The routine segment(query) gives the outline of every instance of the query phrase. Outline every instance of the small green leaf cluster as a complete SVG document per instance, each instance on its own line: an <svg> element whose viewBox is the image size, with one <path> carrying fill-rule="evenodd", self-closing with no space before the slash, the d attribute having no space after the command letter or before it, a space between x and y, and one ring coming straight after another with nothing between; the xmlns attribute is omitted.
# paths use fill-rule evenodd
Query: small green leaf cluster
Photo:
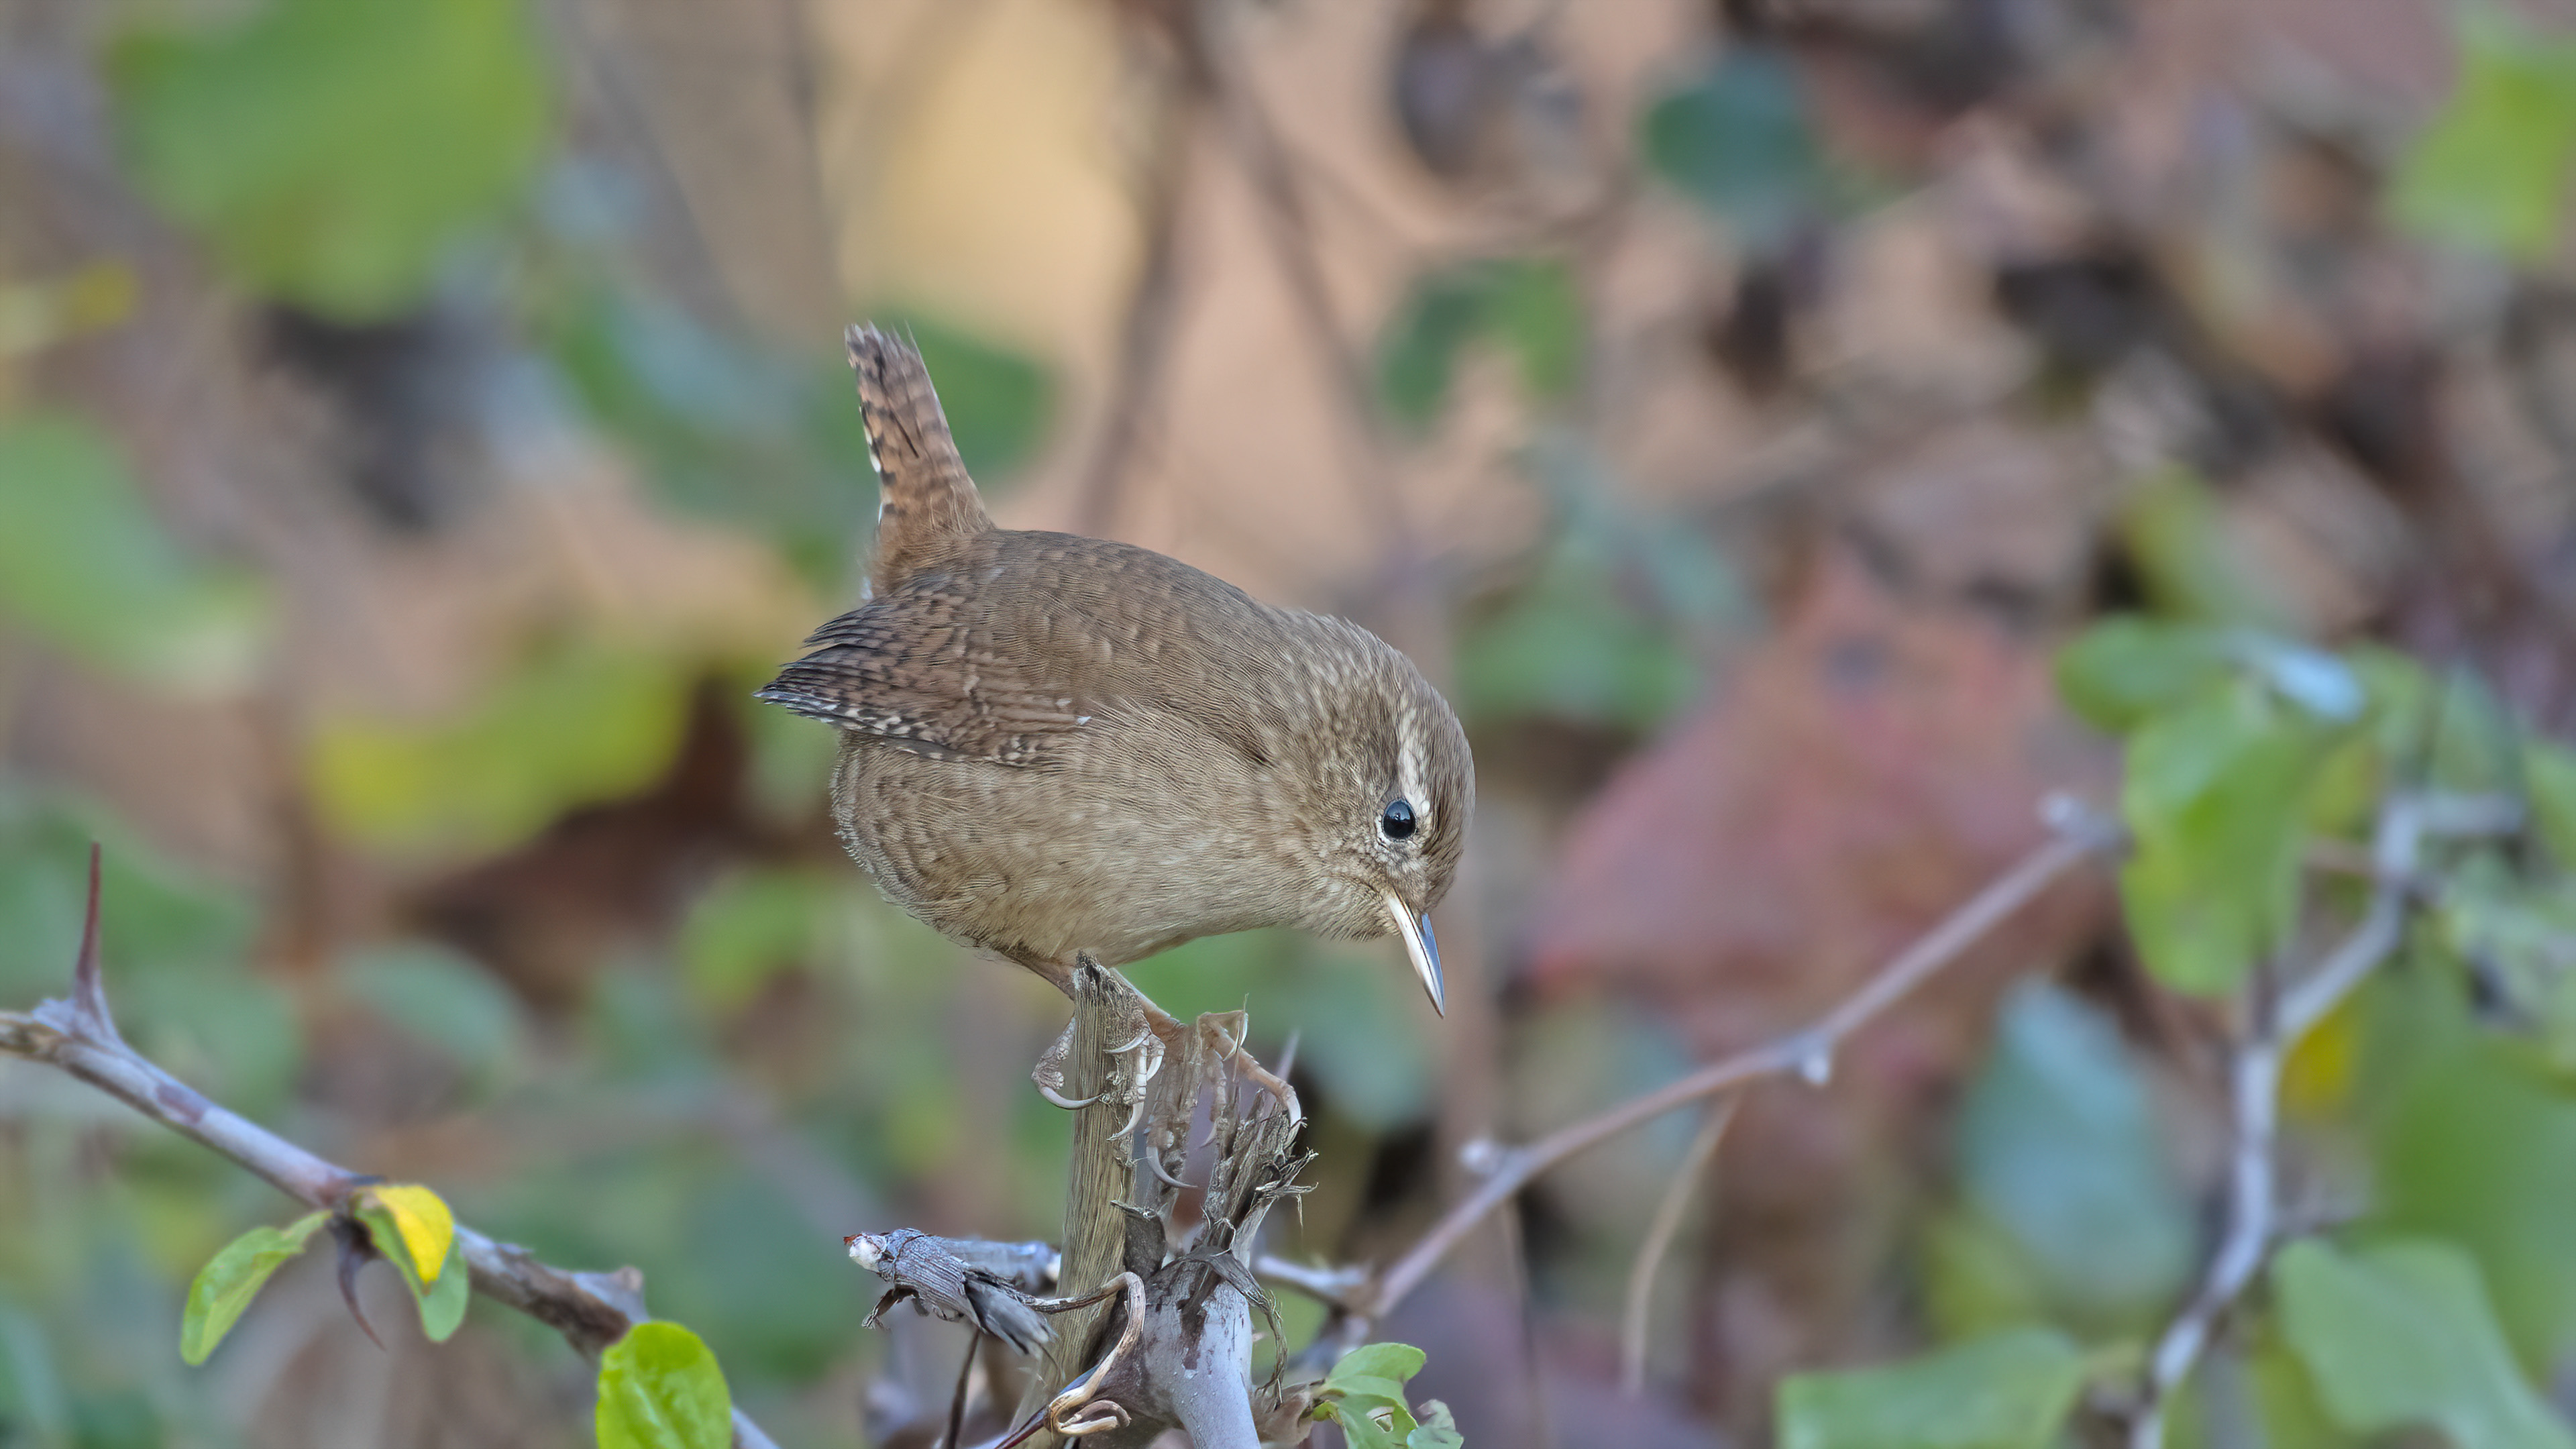
<svg viewBox="0 0 2576 1449"><path fill-rule="evenodd" d="M426 1338L443 1343L461 1325L471 1293L471 1277L449 1207L433 1190L416 1184L374 1184L363 1189L349 1202L344 1218L363 1226L366 1243L394 1266L413 1296ZM203 1364L230 1331L274 1272L299 1253L336 1214L326 1209L310 1213L281 1229L264 1225L250 1229L218 1251L194 1279L189 1291L182 1323L181 1356L191 1365ZM341 1239L343 1253L356 1252L354 1236Z"/></svg>
<svg viewBox="0 0 2576 1449"><path fill-rule="evenodd" d="M1373 1343L1343 1354L1316 1393L1311 1418L1338 1424L1350 1449L1463 1449L1464 1442L1446 1405L1436 1400L1423 1402L1418 1415L1407 1400L1403 1386L1422 1369L1426 1357L1420 1349L1400 1343Z"/></svg>

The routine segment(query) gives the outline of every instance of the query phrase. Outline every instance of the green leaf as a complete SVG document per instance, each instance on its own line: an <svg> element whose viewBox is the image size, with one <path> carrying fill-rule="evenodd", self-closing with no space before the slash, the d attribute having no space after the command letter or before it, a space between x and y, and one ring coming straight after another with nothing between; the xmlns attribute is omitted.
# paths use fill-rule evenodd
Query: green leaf
<svg viewBox="0 0 2576 1449"><path fill-rule="evenodd" d="M1787 57L1773 48L1731 44L1703 77L1657 101L1644 113L1641 150L1652 169L1690 198L1739 229L1753 249L1764 250L1780 244L1794 228L1831 210L1840 189L1810 123L1801 78Z"/></svg>
<svg viewBox="0 0 2576 1449"><path fill-rule="evenodd" d="M2520 1044L2461 1024L2448 1031L2435 1017L2445 1009L2465 1017L2467 1008L2456 980L2445 982L2449 1003L2410 997L2386 998L2399 1042L2417 1044L2417 1058L2385 1074L2394 1077L2372 1136L2373 1172L2385 1225L2396 1231L2439 1238L2472 1253L2480 1267L2508 1337L2532 1368L2558 1363L2576 1346L2576 1233L2569 1232L2567 1204L2576 1203L2576 1099Z"/></svg>
<svg viewBox="0 0 2576 1449"><path fill-rule="evenodd" d="M2058 653L2055 669L2058 688L2070 707L2089 722L2111 733L2126 733L2156 713L2196 697L2229 673L2232 661L2225 630L2202 624L2157 621L2139 615L2109 617L2085 631Z"/></svg>
<svg viewBox="0 0 2576 1449"><path fill-rule="evenodd" d="M315 1211L282 1229L264 1225L249 1230L221 1249L194 1278L187 1297L182 1326L181 1353L186 1364L202 1365L246 1310L276 1268L302 1251L310 1237L330 1219L328 1211Z"/></svg>
<svg viewBox="0 0 2576 1449"><path fill-rule="evenodd" d="M1898 1365L1844 1372L1791 1375L1778 1388L1779 1449L2041 1449L2053 1440L2072 1405L2084 1377L2083 1357L2074 1343L2055 1330L2024 1328L1991 1335Z"/></svg>
<svg viewBox="0 0 2576 1449"><path fill-rule="evenodd" d="M1424 1351L1411 1345L1389 1342L1367 1344L1351 1350L1338 1360L1327 1378L1327 1386L1339 1386L1351 1379L1391 1380L1399 1386L1419 1373L1427 1360Z"/></svg>
<svg viewBox="0 0 2576 1449"><path fill-rule="evenodd" d="M155 203L203 234L227 269L255 289L344 322L382 319L408 310L425 293L446 244L508 203L542 156L549 130L546 76L520 0L270 0L232 22L199 31L137 35L115 49L110 69L118 121L134 177Z"/></svg>
<svg viewBox="0 0 2576 1449"><path fill-rule="evenodd" d="M629 795L661 776L680 745L691 677L683 661L635 649L586 641L540 654L459 719L419 723L350 716L326 719L315 731L306 767L320 807L330 823L361 840L389 848L478 852L498 850L531 836L568 808Z"/></svg>
<svg viewBox="0 0 2576 1449"><path fill-rule="evenodd" d="M0 615L61 650L160 687L232 688L246 682L266 637L270 613L266 591L249 575L208 566L188 556L157 522L116 450L87 422L70 416L38 414L0 421Z"/></svg>
<svg viewBox="0 0 2576 1449"><path fill-rule="evenodd" d="M2035 981L2018 986L2004 1006L1991 1055L1968 1090L1958 1126L1960 1183L1969 1206L2004 1231L2032 1271L2053 1318L2103 1330L2138 1329L2165 1307L2192 1267L2194 1209L2174 1177L2143 1073L2114 1025L2093 1008L2052 985Z"/></svg>
<svg viewBox="0 0 2576 1449"><path fill-rule="evenodd" d="M2362 1434L2419 1426L2438 1428L2459 1449L2571 1449L2576 1440L2522 1377L2493 1315L2474 1263L2458 1249L2430 1240L2393 1241L2348 1254L2315 1239L2285 1247L2271 1275L2289 1341L2314 1376L2328 1413L2344 1428Z"/></svg>
<svg viewBox="0 0 2576 1449"><path fill-rule="evenodd" d="M2137 843L2121 874L2121 888L2132 932L2150 969L2168 985L2189 992L2214 993L2230 990L2295 920L2308 796L2335 737L2332 731L2260 688L2231 680L2205 692L2197 702L2153 717L2130 738L2122 795L2122 810Z"/></svg>
<svg viewBox="0 0 2576 1449"><path fill-rule="evenodd" d="M2576 40L2539 38L2496 7L2473 7L2460 14L2460 83L2450 102L2414 140L2400 162L2388 205L2399 225L2426 237L2494 251L2525 262L2538 262L2554 252L2576 162Z"/></svg>
<svg viewBox="0 0 2576 1449"><path fill-rule="evenodd" d="M1426 1359L1422 1349L1398 1343L1373 1343L1353 1349L1338 1360L1318 1393L1317 1416L1339 1421L1351 1449L1443 1449L1459 1442L1443 1406L1431 1424L1431 1438L1417 1438L1427 1426L1417 1421L1407 1404L1402 1384L1420 1371ZM1444 1428L1450 1438L1439 1437Z"/></svg>
<svg viewBox="0 0 2576 1449"><path fill-rule="evenodd" d="M695 1334L675 1323L653 1320L636 1326L609 1348L601 1360L595 1414L597 1449L725 1449L731 1442L729 1390L715 1356Z"/></svg>
<svg viewBox="0 0 2576 1449"><path fill-rule="evenodd" d="M465 1257L462 1239L450 1237L446 1258L434 1285L418 1304L424 1336L434 1343L445 1342L463 1322L472 1298L471 1271Z"/></svg>

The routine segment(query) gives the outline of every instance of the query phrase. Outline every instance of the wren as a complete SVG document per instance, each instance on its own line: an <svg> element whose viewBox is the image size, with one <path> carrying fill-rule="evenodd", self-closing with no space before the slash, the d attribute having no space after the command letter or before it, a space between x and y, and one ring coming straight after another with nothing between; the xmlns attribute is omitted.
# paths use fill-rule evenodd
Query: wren
<svg viewBox="0 0 2576 1449"><path fill-rule="evenodd" d="M1343 940L1396 933L1436 1012L1444 1009L1439 956L1427 915L1451 886L1474 801L1471 752L1453 709L1405 656L1366 630L1338 618L1266 605L1207 573L1142 547L1076 535L996 528L985 513L918 351L884 331L854 326L846 338L881 499L863 603L819 629L759 697L840 729L830 801L846 849L891 900L953 941L1013 960L1068 992L1078 955L1114 968L1199 937L1281 925ZM1167 1040L1178 1024L1153 1013Z"/></svg>

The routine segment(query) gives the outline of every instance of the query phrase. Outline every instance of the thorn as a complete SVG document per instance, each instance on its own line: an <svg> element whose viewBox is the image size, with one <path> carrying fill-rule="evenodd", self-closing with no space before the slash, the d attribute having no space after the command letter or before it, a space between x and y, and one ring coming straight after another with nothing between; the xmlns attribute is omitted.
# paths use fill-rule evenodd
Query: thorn
<svg viewBox="0 0 2576 1449"><path fill-rule="evenodd" d="M88 884L83 934L75 964L72 1003L83 1030L106 1042L120 1041L104 995L101 946L102 851L95 840L90 845Z"/></svg>
<svg viewBox="0 0 2576 1449"><path fill-rule="evenodd" d="M337 1279L340 1291L348 1310L361 1329L380 1351L385 1347L361 1311L355 1289L357 1273L372 1259L379 1256L371 1240L353 1218L343 1215L331 1219L330 1227L339 1250Z"/></svg>

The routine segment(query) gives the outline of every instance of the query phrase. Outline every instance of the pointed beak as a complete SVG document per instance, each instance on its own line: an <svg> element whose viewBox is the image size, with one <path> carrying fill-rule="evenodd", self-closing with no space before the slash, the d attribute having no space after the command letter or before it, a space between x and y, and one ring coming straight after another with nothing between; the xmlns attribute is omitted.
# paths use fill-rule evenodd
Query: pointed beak
<svg viewBox="0 0 2576 1449"><path fill-rule="evenodd" d="M1384 898L1406 950L1409 961L1428 995L1436 1013L1445 1017L1444 993L1437 944L1427 915L1415 913L1392 891L1386 891Z"/></svg>

